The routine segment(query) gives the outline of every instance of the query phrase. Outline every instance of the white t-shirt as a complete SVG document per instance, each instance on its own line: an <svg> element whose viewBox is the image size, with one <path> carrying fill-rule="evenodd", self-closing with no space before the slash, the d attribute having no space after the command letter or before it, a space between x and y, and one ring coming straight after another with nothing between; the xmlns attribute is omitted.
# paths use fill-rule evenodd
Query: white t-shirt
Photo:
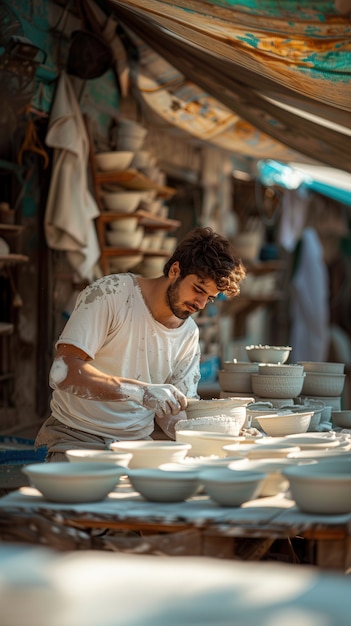
<svg viewBox="0 0 351 626"><path fill-rule="evenodd" d="M135 276L129 273L104 276L85 288L78 297L75 308L57 342L72 344L87 353L94 361L93 366L107 374L139 380L148 383L158 383L173 384L188 397L197 397L197 385L200 378L199 364L200 356L198 325L189 317L179 328L169 329L154 319L145 303ZM61 390L55 390L52 395L51 406L52 415L65 425L94 434L122 439L139 439L149 436L154 428L154 413L134 402L106 402L84 399Z"/></svg>

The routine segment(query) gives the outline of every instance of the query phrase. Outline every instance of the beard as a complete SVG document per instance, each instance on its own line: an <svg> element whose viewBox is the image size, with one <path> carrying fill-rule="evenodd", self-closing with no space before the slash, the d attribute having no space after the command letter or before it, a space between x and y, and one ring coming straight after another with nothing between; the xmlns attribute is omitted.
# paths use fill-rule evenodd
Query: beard
<svg viewBox="0 0 351 626"><path fill-rule="evenodd" d="M185 303L181 304L179 296L180 287L182 280L179 276L175 282L175 283L169 286L166 293L166 297L167 303L172 312L178 319L185 320L191 316L195 311L193 312L184 307ZM189 304L189 306L195 306Z"/></svg>

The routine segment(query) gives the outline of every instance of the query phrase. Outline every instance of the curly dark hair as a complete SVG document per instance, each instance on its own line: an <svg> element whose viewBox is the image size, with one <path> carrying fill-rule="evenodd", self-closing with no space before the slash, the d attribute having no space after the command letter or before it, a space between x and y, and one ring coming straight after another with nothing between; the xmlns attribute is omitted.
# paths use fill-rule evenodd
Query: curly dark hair
<svg viewBox="0 0 351 626"><path fill-rule="evenodd" d="M179 242L174 252L165 265L163 272L165 277L168 276L171 265L176 262L179 262L180 272L180 277L183 278L190 274L194 274L202 278L211 278L216 284L218 291L222 292L228 297L234 297L240 293L240 284L246 275L246 270L240 258L235 255L235 252L229 240L214 231L209 227L197 227L188 233L183 240Z"/></svg>

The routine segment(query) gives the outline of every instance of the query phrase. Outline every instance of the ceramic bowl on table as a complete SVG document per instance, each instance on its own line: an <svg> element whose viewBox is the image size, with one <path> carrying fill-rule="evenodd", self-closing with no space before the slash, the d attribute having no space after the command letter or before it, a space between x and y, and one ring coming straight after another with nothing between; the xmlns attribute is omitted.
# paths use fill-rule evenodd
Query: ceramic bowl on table
<svg viewBox="0 0 351 626"><path fill-rule="evenodd" d="M137 441L117 441L110 444L110 449L117 452L127 452L132 454L132 458L129 462L129 467L133 469L140 468L158 468L161 464L169 462L176 462L184 458L191 449L191 444L188 442L175 441L139 440Z"/></svg>
<svg viewBox="0 0 351 626"><path fill-rule="evenodd" d="M212 500L217 504L221 506L239 507L246 502L256 498L259 494L262 483L266 476L263 472L242 470L238 471L224 467L225 468L213 467L214 468L203 470L200 474L200 481L203 485L205 491Z"/></svg>
<svg viewBox="0 0 351 626"><path fill-rule="evenodd" d="M222 369L218 371L218 380L220 387L223 391L243 393L247 393L248 394L252 393L251 376L251 372L239 372L235 373L231 371Z"/></svg>
<svg viewBox="0 0 351 626"><path fill-rule="evenodd" d="M289 482L282 472L285 468L303 461L295 458L284 457L286 458L262 459L243 459L239 461L231 461L228 466L229 468L237 471L244 470L263 472L266 476L261 485L258 496L263 497L270 497L286 491L289 486ZM304 461L307 462L313 462L310 458Z"/></svg>
<svg viewBox="0 0 351 626"><path fill-rule="evenodd" d="M345 367L345 363L325 362L302 361L297 362L304 367L304 372L318 373L333 374L340 375L344 374Z"/></svg>
<svg viewBox="0 0 351 626"><path fill-rule="evenodd" d="M284 375L266 375L258 373L258 374L251 374L251 382L253 393L260 398L277 398L281 399L288 398L295 398L299 396L303 388L305 374L295 376L293 375L288 376Z"/></svg>
<svg viewBox="0 0 351 626"><path fill-rule="evenodd" d="M343 391L346 377L346 374L336 374L313 372L306 372L306 374L303 382L302 395L333 397L340 397Z"/></svg>
<svg viewBox="0 0 351 626"><path fill-rule="evenodd" d="M258 373L259 364L258 363L242 361L233 360L231 361L223 361L223 370L229 372L236 373L234 374L243 373Z"/></svg>
<svg viewBox="0 0 351 626"><path fill-rule="evenodd" d="M302 450L316 450L321 449L325 450L341 448L342 449L349 449L350 445L350 440L345 437L339 437L333 436L333 433L306 433L302 434L292 434L285 437L286 442L297 445Z"/></svg>
<svg viewBox="0 0 351 626"><path fill-rule="evenodd" d="M142 495L146 500L154 502L181 502L193 496L198 490L200 484L199 473L198 471L186 468L181 469L149 468L140 468L138 469L128 469L128 476L131 484L136 491Z"/></svg>
<svg viewBox="0 0 351 626"><path fill-rule="evenodd" d="M351 429L351 410L342 410L340 411L333 411L332 414L332 424L343 429Z"/></svg>
<svg viewBox="0 0 351 626"><path fill-rule="evenodd" d="M221 416L200 417L184 420L178 420L175 426L175 432L179 430L187 430L202 431L218 433L234 436L239 436L242 420L240 414L238 419L235 419L235 417Z"/></svg>
<svg viewBox="0 0 351 626"><path fill-rule="evenodd" d="M125 468L113 464L99 463L91 462L64 463L60 462L30 464L22 467L22 471L26 474L32 486L39 490L46 499L53 502L70 503L95 502L103 500L117 485L121 476L126 474Z"/></svg>
<svg viewBox="0 0 351 626"><path fill-rule="evenodd" d="M110 450L82 449L71 449L64 452L69 462L94 462L112 464L127 467L132 457L132 453L114 452Z"/></svg>
<svg viewBox="0 0 351 626"><path fill-rule="evenodd" d="M257 373L264 375L277 376L302 376L304 372L304 369L302 365L294 364L279 364L263 363L259 363Z"/></svg>
<svg viewBox="0 0 351 626"><path fill-rule="evenodd" d="M280 346L258 345L250 345L246 347L246 352L248 357L250 361L254 362L263 363L273 363L271 364L285 363L289 358L292 347L288 346Z"/></svg>
<svg viewBox="0 0 351 626"><path fill-rule="evenodd" d="M308 430L311 419L313 415L313 411L305 412L287 412L281 411L275 414L256 417L256 419L259 424L261 429L268 435L274 437L281 437L287 435L298 433L304 433Z"/></svg>
<svg viewBox="0 0 351 626"><path fill-rule="evenodd" d="M100 171L122 171L128 169L131 163L134 156L134 152L130 151L110 151L106 152L97 153L95 156L97 167Z"/></svg>
<svg viewBox="0 0 351 626"><path fill-rule="evenodd" d="M314 464L306 464L291 466L283 470L283 474L289 481L291 494L298 508L303 512L312 514L333 515L347 514L351 512L351 459L342 459L338 458L331 462L325 462L321 461Z"/></svg>
<svg viewBox="0 0 351 626"><path fill-rule="evenodd" d="M223 446L237 442L237 437L232 435L228 435L221 433L207 431L187 430L176 430L176 440L182 442L186 442L191 444L191 449L188 454L189 457L196 456L194 457L209 456L214 455L219 457L223 457L227 456L223 448Z"/></svg>

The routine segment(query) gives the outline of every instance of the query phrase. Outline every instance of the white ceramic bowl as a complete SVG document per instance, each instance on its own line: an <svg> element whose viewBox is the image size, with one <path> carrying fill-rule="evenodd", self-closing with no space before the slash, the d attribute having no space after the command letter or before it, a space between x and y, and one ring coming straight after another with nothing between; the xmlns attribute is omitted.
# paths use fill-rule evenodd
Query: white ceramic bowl
<svg viewBox="0 0 351 626"><path fill-rule="evenodd" d="M109 222L109 224L112 230L122 232L120 231L127 232L136 232L138 225L139 220L137 216L133 214L129 214L131 215L124 217L124 216Z"/></svg>
<svg viewBox="0 0 351 626"><path fill-rule="evenodd" d="M225 399L201 400L190 398L186 409L187 418L192 419L200 417L221 416L235 417L237 419L241 418L243 420L242 425L245 421L246 417L246 406L250 401L251 399L247 397L241 400L232 397Z"/></svg>
<svg viewBox="0 0 351 626"><path fill-rule="evenodd" d="M310 412L298 413L287 413L259 416L261 417L255 417L262 430L268 435L274 437L278 436L279 437L297 433L303 433L307 432L313 413L311 410Z"/></svg>
<svg viewBox="0 0 351 626"><path fill-rule="evenodd" d="M95 155L97 166L100 171L122 171L128 169L132 161L135 152L129 151L110 151L106 152L98 153Z"/></svg>
<svg viewBox="0 0 351 626"><path fill-rule="evenodd" d="M129 480L135 490L139 492L146 500L156 502L178 502L183 501L193 496L197 491L200 483L199 478L199 471L189 469L185 468L178 470L174 469L152 468L132 469L128 471Z"/></svg>
<svg viewBox="0 0 351 626"><path fill-rule="evenodd" d="M316 514L336 515L350 513L351 511L351 459L341 459L337 458L332 462L325 462L321 461L314 464L307 464L291 466L283 470L283 474L289 481L291 494L298 508L305 513Z"/></svg>
<svg viewBox="0 0 351 626"><path fill-rule="evenodd" d="M252 393L251 378L251 372L235 372L227 370L218 370L218 378L219 384L222 390L234 393L236 392L241 393Z"/></svg>
<svg viewBox="0 0 351 626"><path fill-rule="evenodd" d="M121 248L127 248L138 249L142 241L143 235L143 227L138 227L135 231L131 232L123 231L116 230L106 231L106 235L107 243L111 246Z"/></svg>
<svg viewBox="0 0 351 626"><path fill-rule="evenodd" d="M129 467L134 469L138 468L158 468L161 464L169 462L176 462L184 458L191 448L190 443L178 441L159 441L155 440L151 441L142 441L124 441L114 442L110 444L111 450L119 452L128 452L133 454L132 458L129 462Z"/></svg>
<svg viewBox="0 0 351 626"><path fill-rule="evenodd" d="M288 346L279 346L257 345L249 345L251 346L246 346L246 350L249 360L253 362L264 363L270 363L274 364L281 363L285 363L289 358L292 347Z"/></svg>
<svg viewBox="0 0 351 626"><path fill-rule="evenodd" d="M235 471L226 467L222 468L214 467L213 468L204 470L200 474L200 480L203 485L206 492L214 502L221 506L239 507L245 502L255 499L259 494L262 483L265 478L264 472L250 471Z"/></svg>
<svg viewBox="0 0 351 626"><path fill-rule="evenodd" d="M294 364L281 364L260 363L258 366L258 373L264 375L277 376L302 376L304 372L304 369L302 365Z"/></svg>
<svg viewBox="0 0 351 626"><path fill-rule="evenodd" d="M346 374L334 374L311 372L306 372L302 389L302 394L305 395L333 396L340 397L343 391L345 382Z"/></svg>
<svg viewBox="0 0 351 626"><path fill-rule="evenodd" d="M127 254L125 255L117 256L110 259L110 267L112 272L124 272L128 271L133 268L140 263L143 257L142 255L133 255Z"/></svg>
<svg viewBox="0 0 351 626"><path fill-rule="evenodd" d="M143 198L143 192L127 191L118 191L114 192L104 191L102 195L103 202L107 210L124 213L133 213L137 208L139 204Z"/></svg>
<svg viewBox="0 0 351 626"><path fill-rule="evenodd" d="M69 462L94 462L111 464L127 467L132 457L132 453L122 453L114 452L110 450L82 449L71 449L64 452Z"/></svg>
<svg viewBox="0 0 351 626"><path fill-rule="evenodd" d="M71 503L94 502L103 500L115 487L118 484L120 477L126 473L125 468L120 466L88 462L75 463L55 462L50 463L42 463L30 464L22 467L22 471L27 475L32 486L38 489L47 500L55 502Z"/></svg>
<svg viewBox="0 0 351 626"><path fill-rule="evenodd" d="M226 434L234 436L239 436L241 419L239 423L235 418L224 416L213 416L211 417L201 417L192 419L178 420L175 426L175 431L180 430L188 430L203 431Z"/></svg>
<svg viewBox="0 0 351 626"><path fill-rule="evenodd" d="M252 374L251 377L252 390L256 396L270 398L296 398L301 392L303 387L305 374L296 376L276 375Z"/></svg>
<svg viewBox="0 0 351 626"><path fill-rule="evenodd" d="M297 459L285 457L286 458L264 459L242 459L239 461L231 461L228 466L229 468L237 471L244 470L263 472L266 476L261 485L260 490L258 495L262 497L271 497L287 490L289 486L289 483L286 477L282 474L282 470L292 465L296 465L299 461ZM310 459L305 462L312 462Z"/></svg>
<svg viewBox="0 0 351 626"><path fill-rule="evenodd" d="M332 414L332 421L335 426L345 429L351 429L351 410L343 410L339 411L333 411Z"/></svg>
<svg viewBox="0 0 351 626"><path fill-rule="evenodd" d="M305 372L321 373L334 374L344 374L345 364L343 363L321 362L307 361L299 361L298 363L304 367Z"/></svg>
<svg viewBox="0 0 351 626"><path fill-rule="evenodd" d="M191 444L191 449L188 453L189 457L194 456L194 457L215 455L221 457L227 456L223 450L223 446L230 443L234 443L237 437L208 431L186 430L176 430L175 434L176 436L176 441Z"/></svg>

